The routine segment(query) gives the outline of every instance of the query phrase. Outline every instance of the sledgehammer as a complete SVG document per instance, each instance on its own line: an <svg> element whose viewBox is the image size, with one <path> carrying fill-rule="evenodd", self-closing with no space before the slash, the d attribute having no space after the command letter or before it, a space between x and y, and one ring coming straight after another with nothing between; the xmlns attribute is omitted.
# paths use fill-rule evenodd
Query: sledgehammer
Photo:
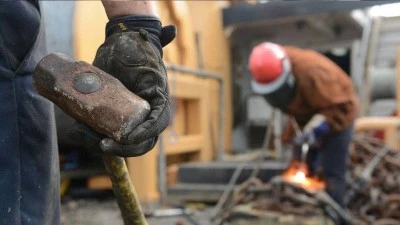
<svg viewBox="0 0 400 225"><path fill-rule="evenodd" d="M76 61L63 54L50 54L43 58L38 64L34 72L33 79L35 87L40 94L51 101L58 106L67 114L79 122L85 123L98 132L105 135L118 142L123 142L127 137L130 131L139 124L145 121L150 112L150 107L148 103L131 92L119 81L110 75L99 69L85 62L80 61ZM105 156L103 161L112 181L113 190L117 200L125 225L147 225L146 221L139 202L137 195L130 179L126 164L123 157Z"/></svg>

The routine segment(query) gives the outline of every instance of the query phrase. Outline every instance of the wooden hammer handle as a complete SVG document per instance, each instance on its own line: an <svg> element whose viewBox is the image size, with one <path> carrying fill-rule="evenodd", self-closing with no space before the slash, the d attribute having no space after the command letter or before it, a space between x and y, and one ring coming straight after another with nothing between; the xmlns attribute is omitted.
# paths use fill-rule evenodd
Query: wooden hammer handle
<svg viewBox="0 0 400 225"><path fill-rule="evenodd" d="M124 159L125 158L113 156L104 156L103 161L111 179L114 193L122 215L123 219L125 225L148 225L143 212L134 187L130 179L129 173Z"/></svg>

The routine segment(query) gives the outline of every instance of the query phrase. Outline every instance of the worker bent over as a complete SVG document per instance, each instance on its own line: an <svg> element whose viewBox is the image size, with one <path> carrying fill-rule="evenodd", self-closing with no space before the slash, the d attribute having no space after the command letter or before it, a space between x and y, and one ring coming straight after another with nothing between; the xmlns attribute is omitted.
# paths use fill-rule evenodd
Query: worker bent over
<svg viewBox="0 0 400 225"><path fill-rule="evenodd" d="M348 149L351 140L353 124L358 108L358 101L352 81L346 73L334 63L324 56L316 52L292 47L285 47L272 43L261 43L253 49L249 59L249 66L253 77L252 84L253 91L264 96L270 105L277 108L293 117L303 131L294 138L294 144L300 144L306 142L312 147L319 149L321 153L319 159L321 163L326 183L326 190L335 201L343 206L343 200L345 192L345 177L347 165Z"/></svg>

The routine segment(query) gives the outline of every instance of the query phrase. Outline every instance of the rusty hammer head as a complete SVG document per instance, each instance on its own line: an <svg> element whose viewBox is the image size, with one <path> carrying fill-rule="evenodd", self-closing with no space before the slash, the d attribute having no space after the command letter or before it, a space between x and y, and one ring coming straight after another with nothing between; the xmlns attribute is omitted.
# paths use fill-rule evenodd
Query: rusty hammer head
<svg viewBox="0 0 400 225"><path fill-rule="evenodd" d="M40 61L35 69L33 77L34 84L38 92L43 96L51 101L59 107L67 114L78 121L86 124L96 131L109 137L114 140L122 143L127 142L129 133L139 124L146 120L150 112L150 107L148 103L128 90L120 81L101 70L85 62L75 60L63 54L55 53L57 54L49 54Z"/></svg>

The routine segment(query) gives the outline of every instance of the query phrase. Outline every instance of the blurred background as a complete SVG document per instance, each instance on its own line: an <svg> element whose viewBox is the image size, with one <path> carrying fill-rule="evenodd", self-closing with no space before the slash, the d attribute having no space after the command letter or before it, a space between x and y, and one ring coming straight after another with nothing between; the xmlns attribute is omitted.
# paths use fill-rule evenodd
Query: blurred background
<svg viewBox="0 0 400 225"><path fill-rule="evenodd" d="M153 1L163 25L174 24L178 27L178 35L174 42L164 48L164 59L167 64L171 98L171 110L173 117L168 128L153 151L139 158L128 158L127 162L131 177L145 210L153 211L161 206L187 206L189 202L200 208L205 204L216 203L228 186L229 182L239 163L252 161L264 152L268 152L268 160L263 164L260 175L265 181L281 172L287 165L286 146L281 139L287 117L277 110L272 121L271 116L274 109L260 96L251 92L248 58L252 48L259 43L266 41L312 49L322 53L347 72L355 84L361 103L361 110L355 126L356 132L367 132L393 149L400 149L398 134L400 123L400 96L397 91L400 87L399 73L400 15L400 4L383 4L378 1L310 1L300 2L270 1L175 1ZM111 183L103 167L101 159L84 152L79 145L74 144L64 135L74 121L56 107L56 117L61 165L61 183L64 211L63 224L91 224L90 219L97 221L92 224L121 224L117 208L112 200ZM48 51L65 53L83 61L92 62L98 47L104 41L107 18L100 1L41 1L45 26ZM251 166L247 166L249 171L244 171L238 179L237 183L243 182L250 176ZM271 125L273 136L269 143L265 143L266 130ZM94 212L87 208L96 210L96 218L89 216ZM149 220L154 224L168 224L163 222Z"/></svg>

